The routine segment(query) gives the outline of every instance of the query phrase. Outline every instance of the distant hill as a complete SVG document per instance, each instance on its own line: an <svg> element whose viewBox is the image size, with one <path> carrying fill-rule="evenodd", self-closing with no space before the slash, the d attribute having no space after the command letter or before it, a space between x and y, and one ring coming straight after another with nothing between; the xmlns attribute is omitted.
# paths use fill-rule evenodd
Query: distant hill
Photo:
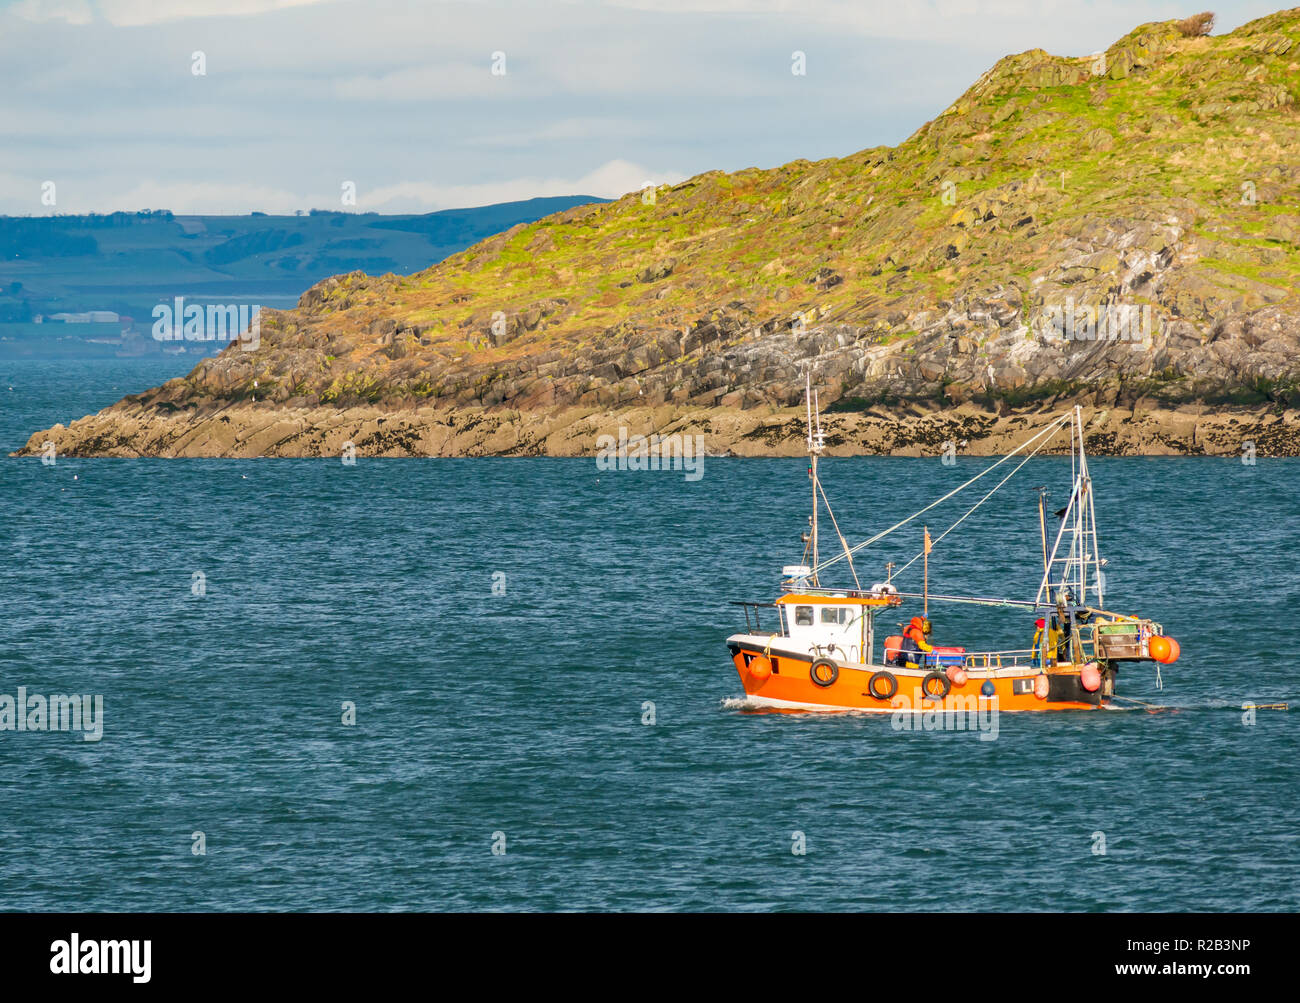
<svg viewBox="0 0 1300 1003"><path fill-rule="evenodd" d="M0 217L0 337L11 342L38 339L52 332L42 326L7 327L54 314L106 311L133 318L144 331L154 305L181 295L191 302L248 303L271 307L293 306L302 290L333 274L358 271L373 276L422 270L498 231L576 206L605 200L575 194L422 214L394 215L313 210L301 216L241 215L177 215L169 211L33 217Z"/></svg>

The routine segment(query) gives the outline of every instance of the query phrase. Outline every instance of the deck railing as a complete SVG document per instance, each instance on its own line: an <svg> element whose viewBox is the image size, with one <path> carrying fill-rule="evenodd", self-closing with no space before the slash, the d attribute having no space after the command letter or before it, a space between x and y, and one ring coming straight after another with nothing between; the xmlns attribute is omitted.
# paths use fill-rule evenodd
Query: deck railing
<svg viewBox="0 0 1300 1003"><path fill-rule="evenodd" d="M1005 650L976 652L967 652L963 654L965 668L972 669L1030 668L1038 665L1038 657L1035 649L1009 649Z"/></svg>
<svg viewBox="0 0 1300 1003"><path fill-rule="evenodd" d="M772 602L764 603L749 601L731 601L730 604L740 606L744 609L747 633L763 633L759 614L759 609L777 609L777 604ZM751 609L753 609L753 619L751 623ZM778 613L777 617L779 626L780 617Z"/></svg>

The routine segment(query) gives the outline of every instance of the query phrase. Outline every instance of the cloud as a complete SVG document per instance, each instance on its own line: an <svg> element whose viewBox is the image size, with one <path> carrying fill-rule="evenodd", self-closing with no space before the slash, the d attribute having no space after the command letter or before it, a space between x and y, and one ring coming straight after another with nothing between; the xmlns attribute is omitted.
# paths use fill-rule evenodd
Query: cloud
<svg viewBox="0 0 1300 1003"><path fill-rule="evenodd" d="M462 138L462 145L468 149L525 149L533 146L617 139L621 142L642 132L646 125L632 116L566 118L555 121L539 123L532 127L491 132L487 131ZM0 127L4 117L0 116Z"/></svg>
<svg viewBox="0 0 1300 1003"><path fill-rule="evenodd" d="M865 3L860 0L565 0L578 9L615 7L644 13L682 18L707 14L735 18L759 18L790 25L792 37L803 31L833 30L863 37L908 39L922 41L996 41L1007 46L1003 55L1039 46L1062 55L1083 55L1103 48L1142 22L1179 18L1187 14L1185 6L1160 0L908 0L902 3ZM1277 5L1271 1L1238 3L1220 2L1219 31L1224 31L1272 11ZM1096 33L1108 32L1103 39Z"/></svg>
<svg viewBox="0 0 1300 1003"><path fill-rule="evenodd" d="M19 17L32 22L60 21L75 25L87 25L98 18L120 27L147 25L198 18L259 15L283 9L319 4L330 0L160 0L98 0L94 4L88 0L21 0L10 8Z"/></svg>
<svg viewBox="0 0 1300 1003"><path fill-rule="evenodd" d="M40 182L57 180L61 211L151 208L278 211L338 205L340 181L354 179L368 209L416 210L544 194L622 194L646 180L836 156L901 140L944 109L1001 56L1035 46L1083 55L1109 44L1140 22L1176 14L1171 1L927 0L884 6L837 0L627 0L616 2L385 0L22 0L8 7L0 2L0 173L0 212L40 212ZM1269 0L1221 0L1222 27L1267 11ZM807 53L807 76L791 75L791 52ZM492 76L492 53L506 52L508 75ZM206 75L192 74L194 51L206 53Z"/></svg>
<svg viewBox="0 0 1300 1003"><path fill-rule="evenodd" d="M342 98L376 101L413 101L501 97L516 93L509 74L494 76L486 57L481 65L455 62L405 68L377 76L351 76L334 82L334 93Z"/></svg>
<svg viewBox="0 0 1300 1003"><path fill-rule="evenodd" d="M646 184L674 184L686 176L678 171L655 171L627 160L612 160L579 176L528 176L467 183L402 180L367 189L363 184L357 192L357 211L420 212L563 195L585 195L613 198L638 190ZM154 209L168 208L179 214L222 213L262 211L280 215L313 208L341 210L340 188L308 191L255 183L175 181L150 179L133 183L127 188L100 193L96 202L87 202L75 185L60 183L58 212L75 212ZM10 192L25 191L28 197L21 212L40 214L45 211L39 204L39 184L16 175L0 173L0 187Z"/></svg>
<svg viewBox="0 0 1300 1003"><path fill-rule="evenodd" d="M337 195L313 201L293 192L271 186L235 183L190 182L169 183L148 180L110 200L114 206L130 210L170 208L179 213L216 212L248 212L253 210L291 214L294 210L329 205L339 200Z"/></svg>
<svg viewBox="0 0 1300 1003"><path fill-rule="evenodd" d="M38 22L60 21L74 25L87 25L94 19L94 12L90 3L85 0L20 0L9 8L11 13L27 21Z"/></svg>

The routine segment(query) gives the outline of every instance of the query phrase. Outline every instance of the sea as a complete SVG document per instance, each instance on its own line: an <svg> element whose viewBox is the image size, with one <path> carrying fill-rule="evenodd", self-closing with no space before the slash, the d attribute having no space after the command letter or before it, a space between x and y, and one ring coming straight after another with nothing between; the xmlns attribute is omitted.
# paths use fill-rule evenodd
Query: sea
<svg viewBox="0 0 1300 1003"><path fill-rule="evenodd" d="M1294 626L1300 595L1300 462L1244 455L1225 458L1094 458L1091 462L1110 606L1157 619L1182 648L1175 665L1125 665L1118 680L1125 710L1001 716L990 731L904 728L889 715L764 712L747 704L724 640L746 624L739 602L775 598L783 565L799 562L810 503L805 459L707 458L700 473L601 469L592 458L147 460L1 458L0 700L77 694L99 709L96 730L0 729L0 909L55 911L1294 911L1300 908L1300 766ZM1037 489L1046 485L1050 509L1068 500L1069 458L1037 457L933 549L928 570L934 592L1032 599L1040 566ZM0 444L7 455L38 429L69 421L190 369L194 358L0 360ZM860 542L973 476L991 459L828 458L820 470L845 540ZM1028 648L1034 615L1022 609L931 604L937 643ZM854 557L863 585L916 557L925 525L936 538L979 498L970 489ZM919 561L898 584L921 588Z"/></svg>

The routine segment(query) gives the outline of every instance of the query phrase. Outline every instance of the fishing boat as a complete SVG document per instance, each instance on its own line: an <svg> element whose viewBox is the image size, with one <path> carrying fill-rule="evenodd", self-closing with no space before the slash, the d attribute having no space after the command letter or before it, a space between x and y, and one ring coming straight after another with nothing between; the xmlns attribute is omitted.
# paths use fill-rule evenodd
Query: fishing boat
<svg viewBox="0 0 1300 1003"><path fill-rule="evenodd" d="M944 712L1096 710L1113 703L1121 664L1132 662L1174 663L1181 650L1157 621L1106 608L1106 560L1100 557L1092 481L1084 447L1084 425L1080 407L1054 418L1022 444L952 491L855 546L850 546L839 529L819 474L819 459L825 448L815 391L808 386L807 446L813 506L800 563L782 568L781 594L772 602L736 601L745 610L746 630L728 637L726 642L750 706L787 710L840 710L874 712ZM929 555L1042 450L1069 428L1072 483L1068 505L1052 514L1060 523L1049 533L1044 488L1039 488L1034 562L1041 560L1041 580L1034 600L930 592ZM1014 611L1022 646L994 651L930 645L925 636L931 603L973 605ZM976 486L989 488L954 523L933 539L925 522L918 554L900 568L886 564L886 580L863 589L854 564L855 555L919 522L931 510ZM900 591L894 579L921 560L924 577L921 592ZM896 621L909 604L921 611L894 631L878 630L878 620ZM838 546L822 557L823 508ZM846 587L823 585L830 569L837 568Z"/></svg>

